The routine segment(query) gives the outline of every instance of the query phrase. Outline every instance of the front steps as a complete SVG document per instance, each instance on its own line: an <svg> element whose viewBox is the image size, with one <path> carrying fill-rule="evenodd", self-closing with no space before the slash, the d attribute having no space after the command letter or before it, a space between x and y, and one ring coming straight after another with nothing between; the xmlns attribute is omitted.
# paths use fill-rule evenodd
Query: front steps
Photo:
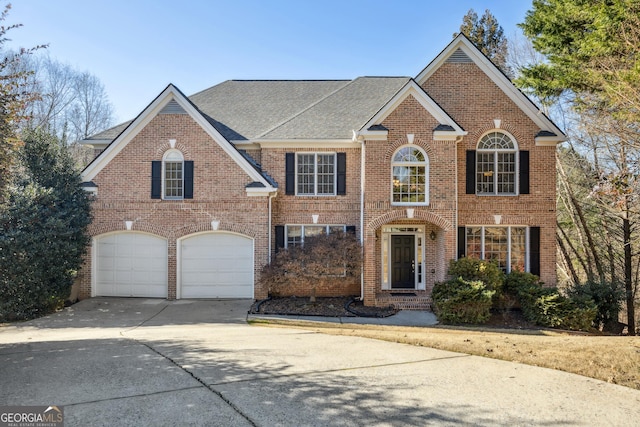
<svg viewBox="0 0 640 427"><path fill-rule="evenodd" d="M379 307L389 306L391 305L397 309L403 310L432 311L432 302L431 297L426 295L423 291L402 292L394 291L392 292L385 292L376 295L375 305Z"/></svg>

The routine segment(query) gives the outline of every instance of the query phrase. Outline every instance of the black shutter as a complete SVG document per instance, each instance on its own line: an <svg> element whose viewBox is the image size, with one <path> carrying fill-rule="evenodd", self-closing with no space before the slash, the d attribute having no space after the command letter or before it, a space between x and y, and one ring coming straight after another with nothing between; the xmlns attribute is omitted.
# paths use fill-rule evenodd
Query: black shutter
<svg viewBox="0 0 640 427"><path fill-rule="evenodd" d="M161 178L162 172L162 161L152 161L151 176L151 199L161 199L161 192L162 182Z"/></svg>
<svg viewBox="0 0 640 427"><path fill-rule="evenodd" d="M277 225L279 226L275 226L276 242L276 253L280 249L285 247L285 227L281 225Z"/></svg>
<svg viewBox="0 0 640 427"><path fill-rule="evenodd" d="M355 225L353 226L346 226L346 232L350 234L354 234L355 236L356 231L356 227Z"/></svg>
<svg viewBox="0 0 640 427"><path fill-rule="evenodd" d="M530 227L530 233L529 235L530 239L529 246L530 252L529 256L530 268L530 272L538 276L540 275L540 227Z"/></svg>
<svg viewBox="0 0 640 427"><path fill-rule="evenodd" d="M193 189L194 167L194 161L184 161L184 199L193 199Z"/></svg>
<svg viewBox="0 0 640 427"><path fill-rule="evenodd" d="M337 153L337 195L346 195L346 153Z"/></svg>
<svg viewBox="0 0 640 427"><path fill-rule="evenodd" d="M295 195L295 153L286 153L285 156L286 185L285 192L288 195Z"/></svg>
<svg viewBox="0 0 640 427"><path fill-rule="evenodd" d="M530 194L530 172L529 151L520 151L519 156L519 166L520 170L519 175L519 194Z"/></svg>
<svg viewBox="0 0 640 427"><path fill-rule="evenodd" d="M476 150L466 150L466 194L476 194L476 178L475 174L476 170Z"/></svg>
<svg viewBox="0 0 640 427"><path fill-rule="evenodd" d="M466 228L467 227L462 226L458 227L458 239L457 237L458 243L457 242L458 247L458 259L465 257L466 253Z"/></svg>

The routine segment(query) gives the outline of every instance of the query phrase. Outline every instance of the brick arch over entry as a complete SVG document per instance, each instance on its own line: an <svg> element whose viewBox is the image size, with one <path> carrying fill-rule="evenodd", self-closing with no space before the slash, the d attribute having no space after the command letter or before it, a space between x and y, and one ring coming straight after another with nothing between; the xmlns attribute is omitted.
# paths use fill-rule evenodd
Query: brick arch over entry
<svg viewBox="0 0 640 427"><path fill-rule="evenodd" d="M401 210L395 210L379 216L369 222L366 227L368 232L373 232L383 225L400 219L409 219L405 208ZM431 212L415 209L413 219L420 219L436 225L445 231L451 230L454 226L449 221Z"/></svg>

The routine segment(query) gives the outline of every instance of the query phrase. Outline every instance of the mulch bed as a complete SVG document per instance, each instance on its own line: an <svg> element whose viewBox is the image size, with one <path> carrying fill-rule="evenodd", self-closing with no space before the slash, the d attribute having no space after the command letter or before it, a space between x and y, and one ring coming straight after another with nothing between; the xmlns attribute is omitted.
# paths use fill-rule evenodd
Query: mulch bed
<svg viewBox="0 0 640 427"><path fill-rule="evenodd" d="M371 307L365 306L359 301L353 301L353 297L328 297L316 298L316 302L311 302L309 297L289 297L285 298L274 298L262 301L257 301L251 306L250 313L255 314L290 315L316 316L333 317L388 317L398 312L398 310L391 307Z"/></svg>
<svg viewBox="0 0 640 427"><path fill-rule="evenodd" d="M372 307L364 306L361 301L356 300L352 297L318 297L315 302L311 302L309 297L280 297L255 302L250 309L251 314L289 315L298 316L348 317L386 317L396 314L399 310L389 307ZM524 318L520 310L511 310L509 311L497 311L493 312L490 319L485 324L477 326L487 326L496 328L519 329L540 329Z"/></svg>

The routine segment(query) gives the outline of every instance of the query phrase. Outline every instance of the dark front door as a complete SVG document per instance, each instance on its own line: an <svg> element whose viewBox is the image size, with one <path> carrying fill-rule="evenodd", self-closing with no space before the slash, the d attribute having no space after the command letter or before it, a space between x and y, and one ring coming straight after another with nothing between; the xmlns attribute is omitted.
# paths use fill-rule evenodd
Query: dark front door
<svg viewBox="0 0 640 427"><path fill-rule="evenodd" d="M411 235L391 235L392 271L392 276L391 287L396 289L401 288L406 288L415 289L415 236Z"/></svg>

